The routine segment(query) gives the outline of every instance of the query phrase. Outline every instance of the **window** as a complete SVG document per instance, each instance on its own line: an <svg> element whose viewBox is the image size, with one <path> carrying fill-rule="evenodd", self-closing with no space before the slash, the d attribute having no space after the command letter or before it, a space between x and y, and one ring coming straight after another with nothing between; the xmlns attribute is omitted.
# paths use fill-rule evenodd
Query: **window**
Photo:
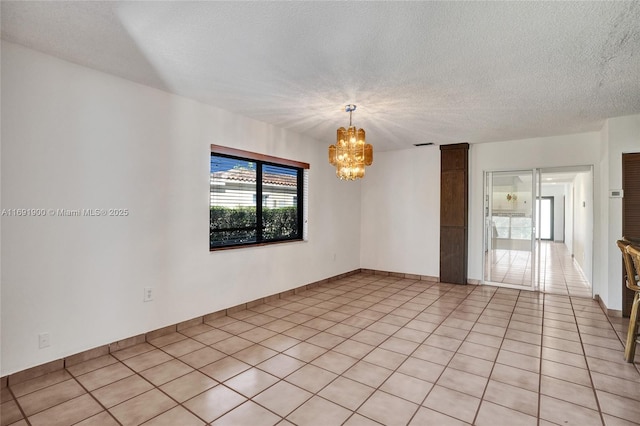
<svg viewBox="0 0 640 426"><path fill-rule="evenodd" d="M306 172L308 164L253 153L215 145L211 145L210 178L210 250L229 247L261 244L293 240L302 240L305 214L304 208Z"/></svg>

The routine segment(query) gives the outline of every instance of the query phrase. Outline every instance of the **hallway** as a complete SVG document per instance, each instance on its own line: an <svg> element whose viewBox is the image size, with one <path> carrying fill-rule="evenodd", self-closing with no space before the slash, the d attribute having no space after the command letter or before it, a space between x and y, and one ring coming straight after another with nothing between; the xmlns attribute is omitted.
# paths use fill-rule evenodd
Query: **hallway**
<svg viewBox="0 0 640 426"><path fill-rule="evenodd" d="M592 290L591 285L582 272L576 265L565 244L561 242L541 241L540 246L540 275L539 290L544 292L581 297L592 297ZM531 269L531 252L527 251L507 250L494 250L493 257L494 262L491 266L491 272L492 282L508 284L518 286L528 286Z"/></svg>

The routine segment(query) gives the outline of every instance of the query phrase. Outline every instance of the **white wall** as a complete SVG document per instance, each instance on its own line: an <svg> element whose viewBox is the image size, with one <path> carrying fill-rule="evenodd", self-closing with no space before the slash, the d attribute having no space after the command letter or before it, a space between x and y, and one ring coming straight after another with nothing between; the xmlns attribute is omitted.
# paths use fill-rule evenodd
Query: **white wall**
<svg viewBox="0 0 640 426"><path fill-rule="evenodd" d="M2 46L2 145L1 172L2 208L76 209L81 208L127 208L131 213L126 217L2 217L1 325L2 337L2 376L75 353L352 270L360 268L360 185L340 182L326 161L326 144L246 118L47 56L3 41ZM209 145L214 143L310 163L309 241L215 252L208 251ZM50 332L51 347L38 350L38 333ZM143 304L142 300L144 286L155 287L155 301Z"/></svg>
<svg viewBox="0 0 640 426"><path fill-rule="evenodd" d="M482 276L483 212L483 172L494 170L519 170L524 169L590 165L595 164L594 175L597 182L600 175L599 161L600 155L600 135L597 131L577 134L511 141L476 144L472 144L470 148L470 199L469 222L469 253L468 274L470 279L480 280ZM600 280L594 283L594 293L599 294L606 292L607 282ZM594 269L603 268L602 260L595 259ZM596 222L594 226L599 230L604 224ZM599 189L596 188L595 200L599 200ZM596 238L595 245L599 244L600 239Z"/></svg>
<svg viewBox="0 0 640 426"><path fill-rule="evenodd" d="M434 276L439 276L439 152L437 147L377 153L374 165L367 170L367 176L362 182L361 268L366 268ZM503 142L472 144L470 150L469 279L482 279L483 170L529 169L537 167L581 166L595 164L594 173L598 180L600 151L600 134L596 132ZM596 294L608 292L606 281L599 280L594 286ZM601 260L595 259L595 269L604 267ZM594 223L596 230L602 228L604 222ZM593 257L591 253L585 252L586 257ZM596 201L600 191L596 188Z"/></svg>
<svg viewBox="0 0 640 426"><path fill-rule="evenodd" d="M569 251L573 256L573 234L574 222L573 218L574 212L574 190L573 183L567 183L563 185L566 196L565 203L565 213L564 218L565 222L564 227L565 234L564 235L564 242Z"/></svg>
<svg viewBox="0 0 640 426"><path fill-rule="evenodd" d="M609 296L610 288L614 285L608 281L609 267L608 261L609 253L612 248L607 242L609 238L608 233L608 229L609 211L608 207L609 203L607 199L609 167L609 148L608 135L609 121L606 120L600 132L600 138L601 142L600 151L600 174L597 180L594 176L594 187L599 189L600 199L596 198L594 213L594 222L596 225L594 228L594 240L599 242L594 248L595 255L594 258L597 259L600 267L593 271L593 283L608 283L608 285L600 285L599 291L594 293L600 296L604 304L608 306L612 309L621 309L621 291L619 294L618 308L609 306L616 299Z"/></svg>
<svg viewBox="0 0 640 426"><path fill-rule="evenodd" d="M603 158L603 162L607 170L603 175L602 187L603 191L603 198L606 208L602 209L603 223L607 224L603 233L604 239L601 250L602 259L607 259L603 278L609 282L609 292L603 299L610 309L621 310L622 286L622 261L620 252L616 245L616 241L622 236L622 198L608 198L608 190L622 188L622 153L640 152L640 114L609 119L602 131L603 139L606 144L606 154Z"/></svg>
<svg viewBox="0 0 640 426"><path fill-rule="evenodd" d="M592 282L593 248L593 181L591 173L578 173L574 180L574 190L575 198L573 208L573 217L574 221L573 228L574 232L573 237L573 250L574 260L577 262L586 278Z"/></svg>
<svg viewBox="0 0 640 426"><path fill-rule="evenodd" d="M437 146L430 146L397 151L374 153L374 164L367 169L365 178L362 182L362 207L361 264L362 268L439 277L440 160L440 152Z"/></svg>

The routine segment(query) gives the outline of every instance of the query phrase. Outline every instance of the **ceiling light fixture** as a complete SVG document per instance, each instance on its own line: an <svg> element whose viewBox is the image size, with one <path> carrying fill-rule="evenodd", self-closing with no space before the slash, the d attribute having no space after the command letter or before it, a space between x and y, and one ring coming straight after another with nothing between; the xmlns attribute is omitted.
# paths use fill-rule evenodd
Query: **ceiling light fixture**
<svg viewBox="0 0 640 426"><path fill-rule="evenodd" d="M356 105L350 105L345 106L345 111L350 113L350 120L348 130L341 126L337 131L337 140L335 145L330 145L328 152L330 164L336 167L336 175L342 180L354 180L358 178L363 178L365 174L365 166L371 166L373 159L373 148L371 144L366 144L365 139L365 133L364 129L357 129L352 124L352 113L356 110Z"/></svg>

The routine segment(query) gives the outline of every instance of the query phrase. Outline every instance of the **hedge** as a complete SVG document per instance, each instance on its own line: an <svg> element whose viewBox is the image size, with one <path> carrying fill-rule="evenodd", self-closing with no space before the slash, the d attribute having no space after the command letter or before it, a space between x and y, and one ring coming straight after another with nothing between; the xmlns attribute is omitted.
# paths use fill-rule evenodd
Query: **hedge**
<svg viewBox="0 0 640 426"><path fill-rule="evenodd" d="M256 221L256 207L240 207L232 208L213 206L210 210L210 247L257 242ZM277 240L298 237L297 207L270 208L262 207L263 236L262 241Z"/></svg>

